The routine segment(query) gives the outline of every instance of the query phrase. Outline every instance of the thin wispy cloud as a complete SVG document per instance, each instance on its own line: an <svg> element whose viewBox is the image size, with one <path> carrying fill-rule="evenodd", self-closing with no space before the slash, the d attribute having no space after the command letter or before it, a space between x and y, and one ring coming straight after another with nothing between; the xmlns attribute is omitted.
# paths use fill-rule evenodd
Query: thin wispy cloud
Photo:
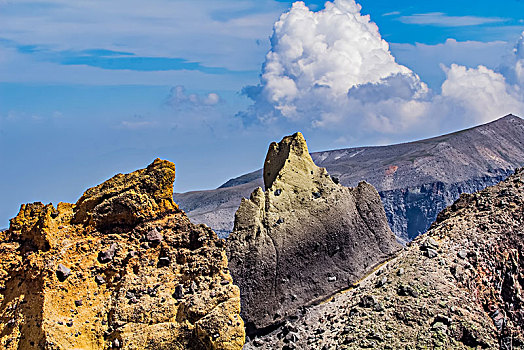
<svg viewBox="0 0 524 350"><path fill-rule="evenodd" d="M394 11L390 12L382 14L382 16L396 16L401 14L401 12L399 11Z"/></svg>
<svg viewBox="0 0 524 350"><path fill-rule="evenodd" d="M105 49L90 49L77 51L73 50L53 50L43 46L33 45L21 45L9 40L0 38L0 44L15 49L18 53L30 55L37 61L50 62L68 66L87 66L101 68L107 70L121 70L142 71L146 72L151 71L176 71L180 70L197 71L208 74L234 74L243 72L220 67L207 66L195 61L190 61L183 58L175 57L155 57L139 56L130 52L109 50Z"/></svg>
<svg viewBox="0 0 524 350"><path fill-rule="evenodd" d="M107 50L131 52L140 57L169 57L182 58L191 62L199 62L206 67L222 67L232 70L258 69L265 48L256 44L256 40L264 40L269 36L272 24L286 6L269 0L258 1L250 0L242 2L231 0L216 2L186 2L163 0L151 2L146 7L138 0L117 0L109 2L100 0L71 2L60 0L48 0L36 2L29 0L5 3L0 12L0 23L2 23L2 38L24 45L46 46L57 51L73 50L77 51L101 48Z"/></svg>
<svg viewBox="0 0 524 350"><path fill-rule="evenodd" d="M399 17L398 20L403 23L408 24L424 25L446 27L454 27L473 26L508 22L509 19L497 17L462 16L451 16L441 12L433 12L429 13L422 13Z"/></svg>
<svg viewBox="0 0 524 350"><path fill-rule="evenodd" d="M71 57L64 57L57 60L57 62L63 65L83 65L101 68L108 70L123 70L146 71L158 71L181 70L198 71L209 74L222 74L233 73L229 70L221 67L210 67L204 66L197 62L191 62L181 58L159 57L141 57L137 56L129 57L111 57L89 56L73 56Z"/></svg>
<svg viewBox="0 0 524 350"><path fill-rule="evenodd" d="M145 128L152 128L156 126L157 126L157 122L153 121L137 121L133 120L129 121L130 120L123 120L119 126L124 129L133 130L142 130Z"/></svg>

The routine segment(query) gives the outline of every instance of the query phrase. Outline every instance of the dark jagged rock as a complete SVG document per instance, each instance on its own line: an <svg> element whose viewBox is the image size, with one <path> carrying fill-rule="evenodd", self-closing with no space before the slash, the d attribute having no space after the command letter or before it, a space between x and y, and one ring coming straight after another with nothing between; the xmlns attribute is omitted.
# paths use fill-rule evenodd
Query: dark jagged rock
<svg viewBox="0 0 524 350"><path fill-rule="evenodd" d="M71 274L71 270L63 265L64 264L59 264L57 269L56 272L57 277L60 282L64 282Z"/></svg>
<svg viewBox="0 0 524 350"><path fill-rule="evenodd" d="M113 260L114 256L115 256L116 250L118 246L116 243L113 243L110 247L109 249L105 250L100 252L98 256L98 261L99 259L100 263L107 263L112 260Z"/></svg>
<svg viewBox="0 0 524 350"><path fill-rule="evenodd" d="M429 231L416 239L405 249L346 293L337 294L330 302L311 307L290 323L298 329L297 349L363 349L367 348L384 349L520 349L524 348L524 169L519 169L505 181L471 195L464 194L452 205L440 213ZM254 342L246 343L245 350L282 348L286 342L278 335L283 331L281 327ZM432 258L426 255L431 249L439 255Z"/></svg>
<svg viewBox="0 0 524 350"><path fill-rule="evenodd" d="M0 348L8 350L21 349L27 350L104 349L241 349L245 338L243 322L239 315L240 311L239 288L231 283L223 241L208 227L193 224L172 200L172 193L175 170L174 163L158 159L145 169L128 174L120 174L98 186L87 190L76 204L60 203L56 206L37 203L23 205L18 215L12 219L10 229L0 233ZM180 292L192 289L192 294Z"/></svg>
<svg viewBox="0 0 524 350"><path fill-rule="evenodd" d="M452 203L463 193L473 193L495 184L509 176L515 168L524 166L524 121L516 116L509 115L496 121L473 128L429 139L389 146L352 148L313 153L312 158L316 165L324 167L345 186L356 186L362 179L373 185L379 191L391 229L401 240L406 242L427 230L439 212ZM255 187L263 186L262 171L258 170L229 181L218 189L214 190L189 192L175 195L178 203L194 222L205 223L225 237L233 229L234 214L240 203L242 197L248 197Z"/></svg>
<svg viewBox="0 0 524 350"><path fill-rule="evenodd" d="M348 287L372 268L385 260L400 248L387 224L386 217L377 192L371 185L362 182L355 188L348 188L335 183L324 169L316 166L309 155L303 135L298 133L270 145L264 166L265 193L261 188L256 189L249 200L243 200L235 216L235 228L227 242L230 269L235 281L240 286L243 317L251 328L264 328L277 323L295 313L299 307L322 300L335 292Z"/></svg>

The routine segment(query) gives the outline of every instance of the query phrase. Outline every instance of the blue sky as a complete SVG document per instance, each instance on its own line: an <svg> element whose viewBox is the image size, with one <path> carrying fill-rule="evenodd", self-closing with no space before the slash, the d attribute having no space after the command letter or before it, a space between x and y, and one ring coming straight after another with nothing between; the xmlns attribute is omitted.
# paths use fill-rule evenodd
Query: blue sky
<svg viewBox="0 0 524 350"><path fill-rule="evenodd" d="M216 187L230 178L261 167L268 143L298 130L304 131L312 150L317 150L412 140L471 125L474 121L454 122L444 119L432 129L422 128L396 133L363 132L348 124L331 128L315 128L314 124L284 118L277 124L248 125L239 115L253 106L253 100L240 93L244 87L258 85L267 52L273 49L270 39L274 24L291 6L291 1L255 0L130 1L0 0L0 161L3 166L0 172L0 228L8 226L8 219L16 214L21 203L36 201L48 202L75 201L85 189L102 181L118 172L126 172L146 166L157 156L171 160L178 166L175 188L178 192ZM524 1L393 1L361 0L362 14L370 15L397 61L411 70L438 95L447 76L444 68L454 63L470 67L482 65L497 72L501 72L524 28ZM324 9L324 1L305 1L313 12Z"/></svg>

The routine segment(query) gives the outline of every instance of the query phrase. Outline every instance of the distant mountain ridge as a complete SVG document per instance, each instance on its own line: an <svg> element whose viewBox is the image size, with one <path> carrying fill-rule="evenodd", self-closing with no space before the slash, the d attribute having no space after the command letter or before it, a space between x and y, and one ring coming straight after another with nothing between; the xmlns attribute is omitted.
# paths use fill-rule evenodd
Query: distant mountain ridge
<svg viewBox="0 0 524 350"><path fill-rule="evenodd" d="M433 138L388 146L359 147L311 153L314 162L319 166L324 167L345 186L355 186L362 180L369 182L378 190L384 205L390 227L401 241L409 241L427 229L434 220L439 212L459 197L460 193L472 193L499 182L511 174L514 169L524 165L524 121L517 116L508 115L490 123ZM248 197L254 188L263 186L261 169L230 180L215 190L187 192L175 194L175 199L193 221L207 224L220 234L226 235L232 230L234 215L242 197Z"/></svg>

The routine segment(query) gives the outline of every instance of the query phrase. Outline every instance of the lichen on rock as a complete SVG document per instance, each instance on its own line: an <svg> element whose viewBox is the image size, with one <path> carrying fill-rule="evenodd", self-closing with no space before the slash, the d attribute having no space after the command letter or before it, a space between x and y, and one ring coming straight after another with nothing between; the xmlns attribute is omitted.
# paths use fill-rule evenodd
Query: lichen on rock
<svg viewBox="0 0 524 350"><path fill-rule="evenodd" d="M228 240L227 248L231 271L235 281L241 289L242 313L250 331L273 325L295 314L300 307L319 301L337 291L347 288L365 273L389 257L400 248L388 226L378 192L370 185L362 181L356 188L347 188L336 183L324 169L316 166L309 155L307 145L301 133L296 133L270 145L264 166L265 191L259 188L252 192L250 199L243 199L235 216L234 230Z"/></svg>
<svg viewBox="0 0 524 350"><path fill-rule="evenodd" d="M244 325L240 315L239 288L233 284L227 265L224 243L212 230L203 225L193 225L172 199L175 168L173 163L157 159L145 169L128 174L119 174L100 185L87 190L76 204L60 203L56 206L37 203L23 205L18 215L11 220L10 230L0 233L0 349L241 349L245 339Z"/></svg>

